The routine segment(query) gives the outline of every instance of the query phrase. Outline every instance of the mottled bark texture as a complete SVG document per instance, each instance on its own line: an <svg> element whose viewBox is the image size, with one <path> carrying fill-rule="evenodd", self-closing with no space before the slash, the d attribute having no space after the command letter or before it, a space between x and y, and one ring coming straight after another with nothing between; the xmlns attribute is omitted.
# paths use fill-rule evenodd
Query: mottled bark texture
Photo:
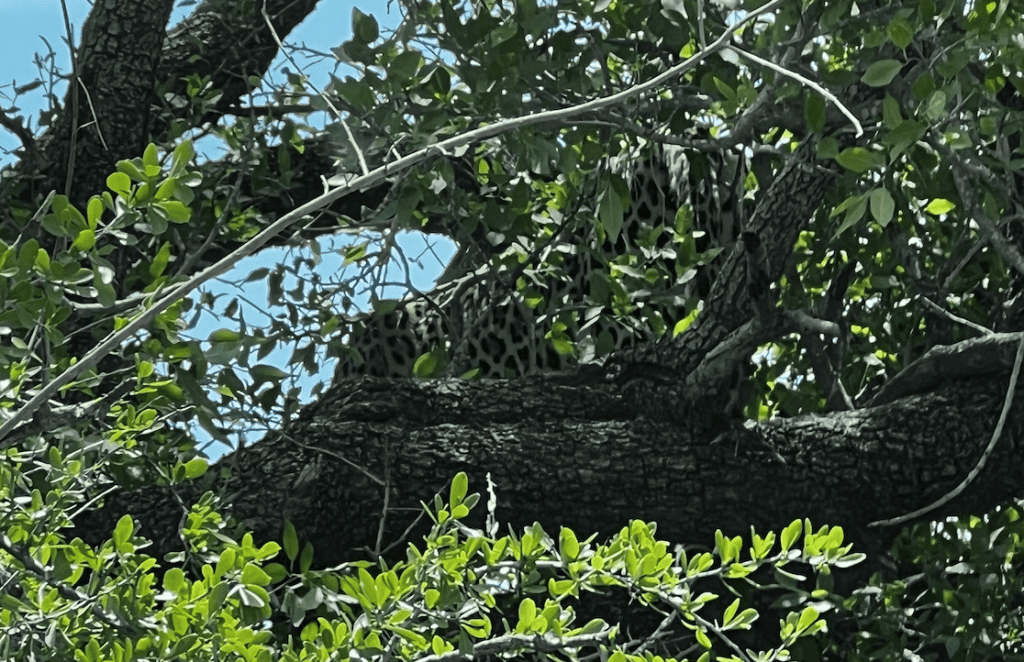
<svg viewBox="0 0 1024 662"><path fill-rule="evenodd" d="M654 403L642 395L649 385L596 379L596 375L468 382L361 379L339 382L323 400L307 408L287 428L240 452L225 457L215 468L230 467L234 476L224 483L227 509L265 539L278 539L284 517L294 521L302 537L315 545L317 567L357 558L373 547L384 514L384 545L396 543L421 510L419 505L461 469L471 475L474 489L483 491L488 473L498 488L500 520L518 527L540 520L550 532L565 524L581 534L613 532L634 517L659 522L659 536L674 542L711 545L716 527L737 535L776 529L801 516L815 523L842 524L859 548L873 550L891 538L892 531L865 528L869 522L900 515L930 503L954 487L976 464L996 425L1008 381L1008 369L945 383L869 409L770 421L710 439L682 394L659 382L667 397ZM963 495L930 516L984 512L1022 492L1024 485L1018 454L1024 420L1017 405L983 474ZM176 529L184 511L168 491L149 490L112 499L105 510L79 523L96 540L123 512L135 513L160 553L177 548ZM186 504L212 484L176 488Z"/></svg>

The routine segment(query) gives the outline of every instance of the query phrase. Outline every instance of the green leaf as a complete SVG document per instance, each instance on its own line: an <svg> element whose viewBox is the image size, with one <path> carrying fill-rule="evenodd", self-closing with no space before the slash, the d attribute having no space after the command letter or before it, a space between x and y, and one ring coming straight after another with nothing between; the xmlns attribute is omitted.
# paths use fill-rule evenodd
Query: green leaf
<svg viewBox="0 0 1024 662"><path fill-rule="evenodd" d="M716 88L728 101L735 102L736 100L736 92L727 84L718 78L713 76L713 82ZM730 50L726 50L725 53L736 54ZM724 53L720 50L719 55L725 57Z"/></svg>
<svg viewBox="0 0 1024 662"><path fill-rule="evenodd" d="M364 82L349 79L344 81L336 81L333 86L336 93L346 101L357 108L367 110L373 107L376 103L376 99L372 88Z"/></svg>
<svg viewBox="0 0 1024 662"><path fill-rule="evenodd" d="M167 654L171 658L182 656L191 650L199 638L199 634L187 634L178 638Z"/></svg>
<svg viewBox="0 0 1024 662"><path fill-rule="evenodd" d="M116 172L107 177L106 183L108 188L115 193L125 198L129 197L131 190L131 180L129 176L120 172Z"/></svg>
<svg viewBox="0 0 1024 662"><path fill-rule="evenodd" d="M18 256L18 264L19 272L25 274L30 273L33 269L37 259L39 249L39 245L36 239L32 238L25 241L20 250Z"/></svg>
<svg viewBox="0 0 1024 662"><path fill-rule="evenodd" d="M186 588L184 573L180 568L172 568L164 574L163 585L164 589L175 593L179 593Z"/></svg>
<svg viewBox="0 0 1024 662"><path fill-rule="evenodd" d="M460 471L453 479L451 484L450 491L449 502L452 507L462 504L468 490L468 477L466 473Z"/></svg>
<svg viewBox="0 0 1024 662"><path fill-rule="evenodd" d="M193 158L195 153L191 140L184 141L175 148L172 155L172 163L170 173L172 177L179 177L185 173L187 167Z"/></svg>
<svg viewBox="0 0 1024 662"><path fill-rule="evenodd" d="M299 562L300 566L300 572L305 573L309 571L313 560L314 552L313 544L306 542L301 553Z"/></svg>
<svg viewBox="0 0 1024 662"><path fill-rule="evenodd" d="M882 143L894 146L890 153L892 158L901 153L915 143L927 132L928 126L916 120L904 120L898 126L894 128L882 137Z"/></svg>
<svg viewBox="0 0 1024 662"><path fill-rule="evenodd" d="M882 165L876 155L862 147L850 147L839 153L835 158L840 165L849 170L858 173L863 173L877 166Z"/></svg>
<svg viewBox="0 0 1024 662"><path fill-rule="evenodd" d="M299 552L299 543L296 529L290 520L286 518L284 522L283 540L284 550L290 562L294 562Z"/></svg>
<svg viewBox="0 0 1024 662"><path fill-rule="evenodd" d="M782 531L781 538L781 545L782 551L788 551L793 545L798 538L802 530L802 522L798 519L795 520Z"/></svg>
<svg viewBox="0 0 1024 662"><path fill-rule="evenodd" d="M171 247L170 242L164 242L164 243L155 255L152 263L149 268L149 273L153 278L157 278L162 275L169 261Z"/></svg>
<svg viewBox="0 0 1024 662"><path fill-rule="evenodd" d="M127 176L129 180L141 183L146 181L147 178L144 173L140 170L136 164L129 160L120 160L116 165L118 172Z"/></svg>
<svg viewBox="0 0 1024 662"><path fill-rule="evenodd" d="M804 117L808 127L813 132L819 132L825 127L827 105L825 100L821 95L812 92L808 92L805 102L804 109Z"/></svg>
<svg viewBox="0 0 1024 662"><path fill-rule="evenodd" d="M553 578L549 578L548 583L548 589L550 594L557 599L574 593L575 582L571 580L565 580L557 581Z"/></svg>
<svg viewBox="0 0 1024 662"><path fill-rule="evenodd" d="M925 210L929 213L935 215L940 215L945 214L953 210L956 206L954 203L948 200L940 198L935 198L926 206Z"/></svg>
<svg viewBox="0 0 1024 662"><path fill-rule="evenodd" d="M143 164L146 166L154 166L159 167L158 149L156 145L150 142L146 148L145 148L143 156Z"/></svg>
<svg viewBox="0 0 1024 662"><path fill-rule="evenodd" d="M526 597L520 603L518 611L519 620L516 627L516 632L528 632L530 627L536 618L536 604L532 598Z"/></svg>
<svg viewBox="0 0 1024 662"><path fill-rule="evenodd" d="M379 601L374 579L365 568L360 567L358 571L360 591L363 596L373 605L380 606L381 602Z"/></svg>
<svg viewBox="0 0 1024 662"><path fill-rule="evenodd" d="M833 236L834 239L858 223L863 218L868 207L867 195L853 197L853 205L848 209L844 220Z"/></svg>
<svg viewBox="0 0 1024 662"><path fill-rule="evenodd" d="M623 226L624 210L621 197L613 185L609 184L604 190L599 200L598 217L603 229L607 236L609 242L613 243L617 241Z"/></svg>
<svg viewBox="0 0 1024 662"><path fill-rule="evenodd" d="M194 458L185 464L185 472L186 478L191 479L197 478L206 472L208 465L207 461L202 458Z"/></svg>
<svg viewBox="0 0 1024 662"><path fill-rule="evenodd" d="M420 378L429 378L433 376L437 367L437 362L433 352L427 352L418 357L414 363L413 370L413 376Z"/></svg>
<svg viewBox="0 0 1024 662"><path fill-rule="evenodd" d="M574 532L570 529L562 527L560 532L559 549L560 555L565 559L570 561L578 559L579 554L579 543Z"/></svg>
<svg viewBox="0 0 1024 662"><path fill-rule="evenodd" d="M124 515L119 520L115 528L113 538L116 548L120 550L123 544L127 542L134 530L134 524L131 515Z"/></svg>
<svg viewBox="0 0 1024 662"><path fill-rule="evenodd" d="M39 248L36 255L34 266L44 273L50 271L50 264L51 264L49 255L44 248Z"/></svg>
<svg viewBox="0 0 1024 662"><path fill-rule="evenodd" d="M177 179L174 177L169 177L161 183L154 196L156 200L167 200L173 196L177 188Z"/></svg>
<svg viewBox="0 0 1024 662"><path fill-rule="evenodd" d="M378 24L372 15L363 14L359 9L354 7L352 11L352 17L353 33L354 37L365 44L369 44L377 39L379 34Z"/></svg>
<svg viewBox="0 0 1024 662"><path fill-rule="evenodd" d="M832 136L824 136L818 143L816 149L817 157L823 159L834 158L838 153L838 142L836 138Z"/></svg>
<svg viewBox="0 0 1024 662"><path fill-rule="evenodd" d="M95 230L102 215L104 209L102 201L99 196L92 196L87 205L87 221L89 228Z"/></svg>
<svg viewBox="0 0 1024 662"><path fill-rule="evenodd" d="M0 608L9 610L15 614L19 613L23 610L28 608L26 604L8 593L4 592L0 592Z"/></svg>
<svg viewBox="0 0 1024 662"><path fill-rule="evenodd" d="M897 60L886 59L874 63L868 67L861 79L862 82L871 87L883 87L891 83L903 66L901 62Z"/></svg>
<svg viewBox="0 0 1024 662"><path fill-rule="evenodd" d="M405 639L411 642L418 647L425 647L427 643L426 639L421 635L412 630L396 626L388 626L388 629L393 631Z"/></svg>
<svg viewBox="0 0 1024 662"><path fill-rule="evenodd" d="M854 554L849 554L842 557L835 562L835 566L841 568L851 567L861 562L866 559L866 555L862 553L852 553Z"/></svg>
<svg viewBox="0 0 1024 662"><path fill-rule="evenodd" d="M895 202L891 194L884 188L877 188L871 192L869 200L871 212L875 219L884 227L892 220L895 208Z"/></svg>
<svg viewBox="0 0 1024 662"><path fill-rule="evenodd" d="M269 268L265 267L261 267L254 270L246 277L245 282L251 282L257 280L261 280L267 276L270 272Z"/></svg>
<svg viewBox="0 0 1024 662"><path fill-rule="evenodd" d="M104 306L108 307L113 306L116 302L116 293L110 283L112 282L112 273L109 268L101 267L96 267L93 271L93 286L97 292L97 300Z"/></svg>
<svg viewBox="0 0 1024 662"><path fill-rule="evenodd" d="M883 121L885 125L893 129L899 126L904 120L900 111L899 103L891 94L886 94L882 104L883 116Z"/></svg>
<svg viewBox="0 0 1024 662"><path fill-rule="evenodd" d="M182 203L176 200L165 201L157 202L155 206L164 211L172 222L181 223L187 222L190 218L191 214L190 210Z"/></svg>
<svg viewBox="0 0 1024 662"><path fill-rule="evenodd" d="M798 630L805 630L818 619L818 612L813 608L815 607L808 606L801 612L798 624Z"/></svg>
<svg viewBox="0 0 1024 662"><path fill-rule="evenodd" d="M889 38L896 46L902 50L906 49L914 39L915 32L912 26L903 17L898 17L891 22L887 31Z"/></svg>
<svg viewBox="0 0 1024 662"><path fill-rule="evenodd" d="M342 266L347 266L366 258L368 242L363 242L363 243L350 247L346 249L343 264Z"/></svg>
<svg viewBox="0 0 1024 662"><path fill-rule="evenodd" d="M715 548L721 560L723 565L727 564L732 560L729 552L729 547L727 544L727 540L721 530L722 529L716 529L715 534Z"/></svg>
<svg viewBox="0 0 1024 662"><path fill-rule="evenodd" d="M86 229L79 232L73 243L72 248L81 252L85 252L92 248L95 244L95 233L90 229Z"/></svg>
<svg viewBox="0 0 1024 662"><path fill-rule="evenodd" d="M243 335L236 330L230 329L217 329L209 334L208 341L212 343L217 342L234 342L242 339Z"/></svg>
<svg viewBox="0 0 1024 662"><path fill-rule="evenodd" d="M922 111L926 118L933 122L941 120L945 118L946 112L947 94L941 90L935 90L929 97L923 106Z"/></svg>
<svg viewBox="0 0 1024 662"><path fill-rule="evenodd" d="M736 598L726 609L723 615L722 620L723 627L729 625L733 619L738 609L740 602L739 598Z"/></svg>
<svg viewBox="0 0 1024 662"><path fill-rule="evenodd" d="M265 573L259 566L253 563L247 563L243 569L241 575L242 582L247 585L264 586L268 585L271 581L270 576Z"/></svg>
<svg viewBox="0 0 1024 662"><path fill-rule="evenodd" d="M423 63L423 58L421 52L414 50L408 50L399 54L387 67L388 72L390 77L393 77L400 81L412 78L416 75Z"/></svg>
<svg viewBox="0 0 1024 662"><path fill-rule="evenodd" d="M260 382L269 381L279 381L289 376L291 373L286 372L275 366L267 364L258 364L250 367L250 375L256 380Z"/></svg>

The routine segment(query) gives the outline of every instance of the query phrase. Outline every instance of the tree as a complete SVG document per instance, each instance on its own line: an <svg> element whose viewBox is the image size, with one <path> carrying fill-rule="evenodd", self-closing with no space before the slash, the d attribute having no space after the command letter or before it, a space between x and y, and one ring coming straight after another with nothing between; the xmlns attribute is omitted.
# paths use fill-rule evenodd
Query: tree
<svg viewBox="0 0 1024 662"><path fill-rule="evenodd" d="M5 591L0 618L22 624L0 643L22 659L81 648L86 659L153 657L388 655L527 654L601 647L605 654L684 656L687 642L750 658L743 646L855 659L910 653L932 659L1019 656L1017 450L1022 422L1014 401L1021 356L1019 223L1020 9L1012 4L745 3L742 26L719 5L603 3L484 5L404 3L400 29L383 37L372 17L353 12L353 37L334 52L361 72L317 92L298 74L260 100L258 84L286 35L316 4L207 2L166 33L171 2L97 4L83 28L69 92L37 138L23 120L2 116L25 146L2 191L3 402ZM448 234L465 249L436 292L422 299L453 331L415 370L446 378L342 377L298 414L283 372L252 361L285 340L299 340L292 364L307 367L375 340L373 318L353 320L344 307L358 284L310 282L285 293L286 265L250 275L289 309L290 323L254 330L241 319L203 345L182 340L186 290L264 244L303 244L315 255L318 239L348 226L381 231L380 244L356 240L344 254L374 284L398 227ZM606 350L581 308L636 332L626 346L578 367L505 379L458 379L487 333L464 308L525 309L549 348L581 357ZM637 200L630 179L665 143L680 148L690 169L686 183L713 202L709 217L678 191L678 209L625 238L622 212ZM280 421L265 438L207 469L187 431L192 421L227 439L226 426L258 418ZM740 602L709 606L688 587L717 576L732 580ZM732 209L753 207L734 242L700 245ZM229 147L225 158L197 162L189 137L214 134ZM741 580L775 581L784 622L777 632L759 591ZM276 614L301 627L304 643L285 653L287 622L257 634L255 626ZM589 599L586 588L625 587L641 606ZM813 587L784 572L762 577L787 559L814 567ZM738 538L754 527L752 560L741 566ZM469 495L465 475L493 495L494 506ZM568 607L605 620L571 624ZM332 117L322 132L309 125L318 110ZM428 523L419 505L441 490ZM829 638L798 639L822 627L827 611ZM659 539L689 547L675 558ZM770 529L790 556L769 549ZM400 548L427 539L401 563ZM324 176L341 185L322 196ZM651 602L666 615L649 624Z"/></svg>

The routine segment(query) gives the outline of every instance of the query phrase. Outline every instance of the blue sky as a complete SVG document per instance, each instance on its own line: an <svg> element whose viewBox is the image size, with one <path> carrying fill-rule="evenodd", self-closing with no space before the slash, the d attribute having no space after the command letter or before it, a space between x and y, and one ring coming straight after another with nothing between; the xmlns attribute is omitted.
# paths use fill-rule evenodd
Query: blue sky
<svg viewBox="0 0 1024 662"><path fill-rule="evenodd" d="M37 134L39 113L46 103L45 85L17 98L17 113L11 112L14 85L23 86L38 78L41 72L34 62L35 52L46 58L51 47L58 67L65 72L70 69L65 27L60 3L55 0L44 2L8 1L0 9L0 84L0 105L10 113L29 118ZM288 37L287 42L296 45L304 44L322 53L350 38L352 8L357 4L346 0L323 0L318 8ZM243 308L246 320L254 326L266 322L266 313L275 314L267 305L266 294L259 282L245 284L241 292L227 281L241 282L255 268L272 265L287 257L284 249L270 249L262 252L242 262L220 282L207 289L218 296L219 310L233 297L240 296L256 305ZM429 241L432 249L421 262L423 268L414 268L410 275L413 284L420 290L429 289L454 249L449 243L433 237ZM388 12L388 3L382 0L371 0L358 2L359 11L374 15L383 31L394 28L400 19L395 6ZM333 63L307 65L302 59L296 60L319 90L328 83ZM68 0L68 10L77 43L82 25L92 4L81 0ZM324 259L317 269L324 274L337 274L341 268L341 258L329 253L332 243L328 239L321 242ZM14 158L10 151L19 147L19 140L0 128L0 167L12 163ZM205 314L189 333L203 340L215 329L230 324ZM407 234L398 241L409 257L423 254L428 245L421 235ZM278 350L260 362L276 364L285 370L292 351L291 347ZM280 56L271 69L270 80L282 80L280 71L283 66L294 70L294 66ZM306 398L316 379L303 374L297 382ZM193 6L178 7L171 18L171 26L192 11ZM217 457L226 450L218 444L205 450L212 457ZM334 366L325 366L320 378L329 381ZM57 90L58 97L62 98L66 87L63 83ZM206 149L209 158L217 158L212 146ZM401 296L398 292L390 291L385 296ZM196 435L203 441L205 435L200 432Z"/></svg>

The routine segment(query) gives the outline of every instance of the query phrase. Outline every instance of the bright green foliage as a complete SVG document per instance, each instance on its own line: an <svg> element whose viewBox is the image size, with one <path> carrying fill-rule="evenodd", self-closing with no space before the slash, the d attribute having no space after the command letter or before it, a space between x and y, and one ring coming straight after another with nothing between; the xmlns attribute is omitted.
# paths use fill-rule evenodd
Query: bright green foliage
<svg viewBox="0 0 1024 662"><path fill-rule="evenodd" d="M793 522L791 542L803 541L803 553L774 549L775 535L753 536L753 547L745 553L742 539L717 536L716 553L689 554L655 538L656 526L635 520L606 542L582 541L564 527L556 542L536 523L519 534L496 538L462 524L479 500L479 494L469 494L466 474L454 477L447 502L438 496L427 512L435 524L420 545L409 544L406 561L389 566L358 562L327 572L294 567L299 544L291 524L286 524L283 549L291 570L271 561L283 548L272 542L257 548L248 533L236 542L230 538L209 494L192 509L184 533L197 564L189 574L175 566L161 575L130 517L120 519L110 540L98 549L48 533L37 533L26 518L4 517L5 545L33 550L29 569L47 568L40 577L3 553L5 571L14 573L25 592L0 598L0 648L10 660L31 659L28 652L43 639L51 660L74 655L76 660L278 660L379 659L412 660L456 650L476 656L498 655L532 658L557 650L561 659L575 660L594 652L624 660L648 660L619 628L600 619L579 623L575 617L579 600L624 590L646 606L671 615L676 628L668 628L656 646L662 650L685 650L696 641L703 649L725 654L760 615L745 598L726 602L704 587L757 588L758 571L798 567L816 574L857 562L862 555L850 553L837 528L811 533L810 523ZM826 629L819 615L837 606L839 597L818 590L814 594L787 580L784 594L791 610L781 623L777 647L750 659L784 658L797 640ZM267 620L301 626L296 635L283 638L281 628L265 629ZM45 513L43 503L34 503L25 512ZM74 589L67 588L86 576L89 582Z"/></svg>

